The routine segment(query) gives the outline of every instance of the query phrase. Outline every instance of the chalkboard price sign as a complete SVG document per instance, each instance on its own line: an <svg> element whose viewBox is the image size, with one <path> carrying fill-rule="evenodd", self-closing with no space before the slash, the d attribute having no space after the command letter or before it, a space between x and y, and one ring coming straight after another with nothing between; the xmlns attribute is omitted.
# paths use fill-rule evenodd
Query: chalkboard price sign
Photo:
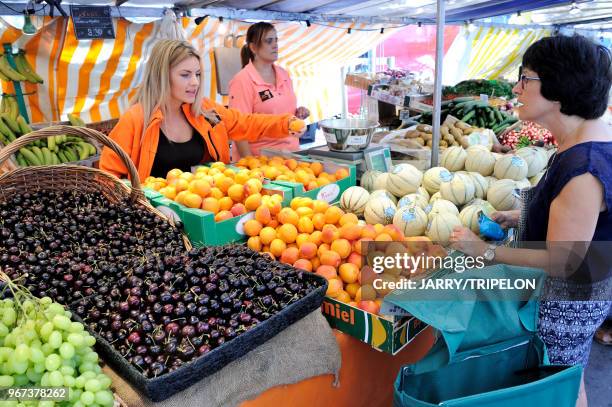
<svg viewBox="0 0 612 407"><path fill-rule="evenodd" d="M76 6L74 5L70 7L76 35L77 39L81 40L90 39L114 39L115 35L111 15L111 11L109 6Z"/></svg>

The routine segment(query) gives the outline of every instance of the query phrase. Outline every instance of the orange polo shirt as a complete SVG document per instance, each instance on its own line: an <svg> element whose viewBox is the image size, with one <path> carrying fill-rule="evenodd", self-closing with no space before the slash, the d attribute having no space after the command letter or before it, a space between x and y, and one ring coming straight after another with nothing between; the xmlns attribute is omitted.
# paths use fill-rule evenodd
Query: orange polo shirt
<svg viewBox="0 0 612 407"><path fill-rule="evenodd" d="M276 84L269 84L264 81L251 61L229 82L229 107L236 109L244 113L277 114L295 114L297 106L297 99L293 89L290 77L286 70L274 64L273 65L276 75ZM297 151L299 147L299 139L295 137L287 137L283 139L263 137L258 140L250 143L251 150L254 155L258 155L261 148L271 148L284 151ZM232 150L232 160L236 161L240 158L236 146Z"/></svg>

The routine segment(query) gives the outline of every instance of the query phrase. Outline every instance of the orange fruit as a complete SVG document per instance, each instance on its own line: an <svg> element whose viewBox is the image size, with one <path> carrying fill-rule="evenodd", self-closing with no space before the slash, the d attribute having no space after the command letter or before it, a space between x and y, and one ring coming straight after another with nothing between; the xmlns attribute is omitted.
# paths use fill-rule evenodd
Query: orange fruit
<svg viewBox="0 0 612 407"><path fill-rule="evenodd" d="M360 284L357 282L353 282L355 283L350 283L346 285L344 289L349 294L351 298L354 298L357 291L360 287Z"/></svg>
<svg viewBox="0 0 612 407"><path fill-rule="evenodd" d="M325 213L325 211L329 208L329 204L325 201L320 200L317 200L313 201L313 211L316 213Z"/></svg>
<svg viewBox="0 0 612 407"><path fill-rule="evenodd" d="M247 246L252 250L258 252L260 252L262 248L261 240L259 236L253 236L249 238L247 242Z"/></svg>
<svg viewBox="0 0 612 407"><path fill-rule="evenodd" d="M337 180L339 180L349 176L349 172L348 170L344 168L340 168L335 172L335 176Z"/></svg>
<svg viewBox="0 0 612 407"><path fill-rule="evenodd" d="M349 303L351 299L350 295L346 292L346 291L342 290L336 295L335 299L344 303Z"/></svg>
<svg viewBox="0 0 612 407"><path fill-rule="evenodd" d="M325 243L331 244L333 241L339 239L340 235L338 229L333 225L327 224L323 227L322 232L322 241Z"/></svg>
<svg viewBox="0 0 612 407"><path fill-rule="evenodd" d="M225 169L227 170L223 171L223 174L228 177L234 179L234 178L236 174L234 170L232 169Z"/></svg>
<svg viewBox="0 0 612 407"><path fill-rule="evenodd" d="M259 235L261 239L262 244L267 245L268 245L276 238L277 234L276 230L274 228L267 226L269 227L265 227L261 230Z"/></svg>
<svg viewBox="0 0 612 407"><path fill-rule="evenodd" d="M311 272L313 269L312 263L308 260L304 259L299 259L294 262L293 267L307 271Z"/></svg>
<svg viewBox="0 0 612 407"><path fill-rule="evenodd" d="M335 268L330 266L324 265L320 265L316 270L316 274L317 274L329 280L333 278L337 278L337 273Z"/></svg>
<svg viewBox="0 0 612 407"><path fill-rule="evenodd" d="M299 248L303 245L302 244L308 241L310 235L307 233L299 233L295 241L296 246Z"/></svg>
<svg viewBox="0 0 612 407"><path fill-rule="evenodd" d="M299 207L296 209L295 210L299 217L305 217L312 218L312 217L314 213L313 209L309 207Z"/></svg>
<svg viewBox="0 0 612 407"><path fill-rule="evenodd" d="M350 242L348 240L344 239L337 239L332 242L330 247L332 251L338 253L341 258L343 259L347 258L350 254L352 250L352 246Z"/></svg>
<svg viewBox="0 0 612 407"><path fill-rule="evenodd" d="M314 232L314 227L313 223L311 219L307 217L300 217L297 226L299 232L302 233L307 233L309 234Z"/></svg>
<svg viewBox="0 0 612 407"><path fill-rule="evenodd" d="M224 176L224 177L220 179L218 183L215 183L215 186L221 190L224 194L228 193L229 188L233 185L234 185L234 181L230 178ZM240 188L242 189L242 187L240 184Z"/></svg>
<svg viewBox="0 0 612 407"><path fill-rule="evenodd" d="M255 210L255 219L264 225L267 225L272 219L270 212L270 209L266 206L261 206Z"/></svg>
<svg viewBox="0 0 612 407"><path fill-rule="evenodd" d="M318 187L321 187L329 184L332 182L328 179L323 177L318 177L316 181Z"/></svg>
<svg viewBox="0 0 612 407"><path fill-rule="evenodd" d="M175 179L179 178L179 176L184 172L181 170L176 168L169 171L166 176L166 180L169 182Z"/></svg>
<svg viewBox="0 0 612 407"><path fill-rule="evenodd" d="M220 210L231 210L232 206L234 205L234 201L229 197L226 196L219 199Z"/></svg>
<svg viewBox="0 0 612 407"><path fill-rule="evenodd" d="M294 159L288 159L285 161L285 165L292 171L296 169L298 165L297 161Z"/></svg>
<svg viewBox="0 0 612 407"><path fill-rule="evenodd" d="M224 169L225 167L225 163L218 161L210 164L210 168L217 169Z"/></svg>
<svg viewBox="0 0 612 407"><path fill-rule="evenodd" d="M361 269L362 263L362 256L358 253L354 252L352 253L351 253L347 259L348 262L354 264L359 268L357 269Z"/></svg>
<svg viewBox="0 0 612 407"><path fill-rule="evenodd" d="M283 252L286 248L286 243L282 240L277 238L273 240L270 244L270 252L277 258L281 256Z"/></svg>
<svg viewBox="0 0 612 407"><path fill-rule="evenodd" d="M170 199L175 199L177 194L175 188L172 186L167 186L160 189L159 192L167 198Z"/></svg>
<svg viewBox="0 0 612 407"><path fill-rule="evenodd" d="M210 192L209 196L213 198L220 199L224 197L225 195L220 189L216 187L212 187Z"/></svg>
<svg viewBox="0 0 612 407"><path fill-rule="evenodd" d="M342 281L338 278L333 278L328 280L328 287L326 292L326 296L333 298L337 297L340 292L343 291L343 285Z"/></svg>
<svg viewBox="0 0 612 407"><path fill-rule="evenodd" d="M239 184L244 185L250 178L250 172L247 170L240 170L234 177L234 181Z"/></svg>
<svg viewBox="0 0 612 407"><path fill-rule="evenodd" d="M318 230L322 230L326 223L325 220L325 215L322 213L315 213L312 218L313 226Z"/></svg>
<svg viewBox="0 0 612 407"><path fill-rule="evenodd" d="M278 220L281 224L291 224L296 226L298 225L299 217L295 211L293 209L289 208L283 208L278 214L277 218Z"/></svg>
<svg viewBox="0 0 612 407"><path fill-rule="evenodd" d="M295 247L288 247L281 255L280 261L287 264L293 264L298 260L299 256L299 250Z"/></svg>
<svg viewBox="0 0 612 407"><path fill-rule="evenodd" d="M254 219L251 219L244 223L244 231L247 236L249 236L253 237L258 236L262 229L263 229L263 225L258 221Z"/></svg>
<svg viewBox="0 0 612 407"><path fill-rule="evenodd" d="M178 178L174 180L169 183L174 186L177 192L188 190L189 186L189 182L187 180L180 178Z"/></svg>
<svg viewBox="0 0 612 407"><path fill-rule="evenodd" d="M252 178L247 181L246 182L244 186L244 190L247 195L251 195L253 194L260 193L263 187L263 186L262 182L258 179L256 178Z"/></svg>
<svg viewBox="0 0 612 407"><path fill-rule="evenodd" d="M279 222L275 219L273 219L266 225L272 227L276 229L279 225Z"/></svg>
<svg viewBox="0 0 612 407"><path fill-rule="evenodd" d="M355 214L351 213L344 213L346 214L342 215L338 223L339 223L340 226L343 226L347 224L353 224L357 225L359 219L358 218Z"/></svg>
<svg viewBox="0 0 612 407"><path fill-rule="evenodd" d="M227 190L227 195L235 202L242 202L244 198L245 194L244 193L244 186L240 184L234 184L230 186L229 186Z"/></svg>
<svg viewBox="0 0 612 407"><path fill-rule="evenodd" d="M393 241L393 239L389 234L385 233L380 233L375 239L375 241Z"/></svg>
<svg viewBox="0 0 612 407"><path fill-rule="evenodd" d="M292 224L288 223L280 226L277 231L278 237L287 243L293 243L297 237L298 233L297 228Z"/></svg>
<svg viewBox="0 0 612 407"><path fill-rule="evenodd" d="M352 241L360 238L362 233L361 231L362 227L358 225L348 223L350 224L346 224L339 229L340 237Z"/></svg>
<svg viewBox="0 0 612 407"><path fill-rule="evenodd" d="M209 198L205 198L202 202L201 209L211 212L216 215L219 211L220 209L220 205L218 200L214 198L210 197Z"/></svg>
<svg viewBox="0 0 612 407"><path fill-rule="evenodd" d="M402 241L404 240L404 236L402 231L396 226L392 224L391 224L384 226L384 232L388 234L393 240L394 241Z"/></svg>
<svg viewBox="0 0 612 407"><path fill-rule="evenodd" d="M336 268L340 265L341 261L341 257L340 256L337 252L331 250L327 250L329 251L326 251L320 255L320 260L322 265L328 265L333 267Z"/></svg>
<svg viewBox="0 0 612 407"><path fill-rule="evenodd" d="M187 192L187 195L184 197L183 202L184 205L190 208L200 208L200 207L202 203L202 197L199 195L195 193Z"/></svg>
<svg viewBox="0 0 612 407"><path fill-rule="evenodd" d="M314 162L310 164L310 168L311 168L315 176L318 176L323 172L324 168L321 162Z"/></svg>
<svg viewBox="0 0 612 407"><path fill-rule="evenodd" d="M339 270L339 275L342 280L343 281L348 284L355 283L357 280L359 272L359 268L355 264L349 263L345 263L340 265Z"/></svg>
<svg viewBox="0 0 612 407"><path fill-rule="evenodd" d="M179 175L179 179L182 179L188 182L189 183L194 178L194 174L190 172L183 172L183 173Z"/></svg>
<svg viewBox="0 0 612 407"><path fill-rule="evenodd" d="M262 201L262 197L258 192L247 197L244 202L245 206L248 211L253 211L257 209L261 206Z"/></svg>
<svg viewBox="0 0 612 407"><path fill-rule="evenodd" d="M316 270L321 264L320 265L320 261L318 257L314 257L314 258L310 260L310 261L312 265L312 270Z"/></svg>
<svg viewBox="0 0 612 407"><path fill-rule="evenodd" d="M319 258L320 259L323 253L324 253L330 250L330 246L328 244L324 243L320 245L319 246L317 250L317 254Z"/></svg>
<svg viewBox="0 0 612 407"><path fill-rule="evenodd" d="M211 187L209 183L207 181L200 179L196 179L192 181L191 182L188 189L190 192L198 194L199 196L203 198L207 197L210 192Z"/></svg>
<svg viewBox="0 0 612 407"><path fill-rule="evenodd" d="M217 222L229 219L233 217L233 215L230 211L224 210L222 210L215 215L215 221Z"/></svg>
<svg viewBox="0 0 612 407"><path fill-rule="evenodd" d="M384 229L384 225L378 223L374 225L374 229L376 233L376 235L383 233Z"/></svg>
<svg viewBox="0 0 612 407"><path fill-rule="evenodd" d="M310 242L305 242L300 246L299 251L299 257L305 259L311 259L317 256L317 252L318 248L314 243Z"/></svg>
<svg viewBox="0 0 612 407"><path fill-rule="evenodd" d="M344 213L340 208L333 206L331 206L326 210L325 215L325 222L328 224L333 225L337 223L340 219Z"/></svg>
<svg viewBox="0 0 612 407"><path fill-rule="evenodd" d="M361 237L364 238L374 239L376 237L377 233L373 225L364 225L361 231Z"/></svg>
<svg viewBox="0 0 612 407"><path fill-rule="evenodd" d="M322 232L317 230L311 233L308 240L309 241L313 243L318 247L319 246L321 242Z"/></svg>

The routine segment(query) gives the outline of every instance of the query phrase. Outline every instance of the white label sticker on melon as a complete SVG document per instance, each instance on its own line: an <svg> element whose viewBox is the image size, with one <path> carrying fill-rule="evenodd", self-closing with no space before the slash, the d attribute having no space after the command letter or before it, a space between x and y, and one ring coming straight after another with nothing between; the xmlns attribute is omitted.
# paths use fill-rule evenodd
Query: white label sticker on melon
<svg viewBox="0 0 612 407"><path fill-rule="evenodd" d="M254 219L255 215L255 212L249 212L242 217L236 225L235 229L237 233L241 235L245 235L244 228L244 224L249 220Z"/></svg>
<svg viewBox="0 0 612 407"><path fill-rule="evenodd" d="M367 136L350 136L349 138L348 136L347 142L346 144L350 146L353 145L361 145L366 143L367 141Z"/></svg>
<svg viewBox="0 0 612 407"><path fill-rule="evenodd" d="M521 167L524 165L524 160L521 158L516 156L511 158L511 164L512 166Z"/></svg>
<svg viewBox="0 0 612 407"><path fill-rule="evenodd" d="M468 141L469 145L473 146L474 145L481 145L488 146L489 144L489 138L488 134L476 132L472 133L468 136Z"/></svg>
<svg viewBox="0 0 612 407"><path fill-rule="evenodd" d="M441 181L446 182L448 182L452 180L453 176L450 172L446 170L442 170L441 172L440 170L440 177Z"/></svg>
<svg viewBox="0 0 612 407"><path fill-rule="evenodd" d="M332 143L337 143L337 139L335 135L336 134L327 133L323 133L325 134L325 138L327 142Z"/></svg>
<svg viewBox="0 0 612 407"><path fill-rule="evenodd" d="M340 187L336 184L329 184L324 186L323 186L317 195L317 199L325 201L329 203L333 202L338 196L340 191Z"/></svg>

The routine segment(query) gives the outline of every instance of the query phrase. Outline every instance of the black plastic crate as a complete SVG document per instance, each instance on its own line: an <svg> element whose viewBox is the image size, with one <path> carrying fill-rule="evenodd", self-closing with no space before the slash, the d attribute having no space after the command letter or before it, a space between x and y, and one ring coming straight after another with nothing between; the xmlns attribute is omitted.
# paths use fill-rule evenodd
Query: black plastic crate
<svg viewBox="0 0 612 407"><path fill-rule="evenodd" d="M286 328L317 309L321 307L327 288L327 281L322 277L304 270L305 279L320 281L323 285L278 313L254 327L206 354L197 358L182 366L175 371L150 379L146 377L135 367L124 358L110 343L88 327L77 314L73 312L73 319L83 323L86 328L96 339L96 350L113 369L144 395L155 402L162 401L187 388L204 378L216 372L228 364L249 352L273 337ZM71 304L70 308L74 308L79 301ZM282 268L288 265L279 263Z"/></svg>

